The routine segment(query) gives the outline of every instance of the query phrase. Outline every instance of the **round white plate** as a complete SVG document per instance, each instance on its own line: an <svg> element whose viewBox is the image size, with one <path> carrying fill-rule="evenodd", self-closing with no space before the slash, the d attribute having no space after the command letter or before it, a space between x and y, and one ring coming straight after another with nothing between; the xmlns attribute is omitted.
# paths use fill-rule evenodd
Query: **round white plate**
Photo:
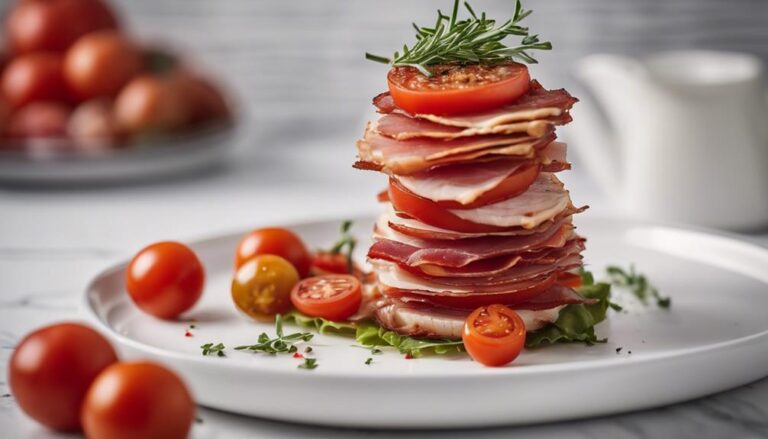
<svg viewBox="0 0 768 439"><path fill-rule="evenodd" d="M589 238L586 260L599 279L606 265L634 263L672 302L671 310L629 304L625 312L610 312L610 318L598 327L599 336L608 336L608 343L591 346L561 345L526 351L511 365L503 368L485 368L463 355L406 359L395 351L375 356L349 338L317 335L310 343L319 366L315 371L296 368L302 361L288 355L272 356L234 351L233 346L254 343L262 331L274 334L273 325L249 322L232 307L229 290L234 250L239 233L191 243L206 266L208 278L203 300L185 317L196 320L191 337L185 337L189 322L162 322L140 312L130 301L123 288L124 264L106 270L93 281L85 296L85 308L92 321L118 345L124 358L147 358L167 364L184 376L201 405L243 414L289 421L353 427L467 427L554 421L636 410L687 400L745 384L768 375L768 251L727 237L702 231L587 217L578 219L579 231ZM313 222L293 226L312 247L329 246L336 238L339 222ZM224 342L228 349L226 358L201 356L200 344ZM355 233L359 237L370 235L372 219L356 221ZM358 254L361 258L368 243L362 238ZM371 356L373 364L363 364Z"/></svg>
<svg viewBox="0 0 768 439"><path fill-rule="evenodd" d="M238 122L234 121L190 133L151 140L123 149L108 150L101 153L87 153L63 150L54 144L56 140L39 140L29 153L10 150L0 150L0 183L29 185L92 184L109 182L144 181L201 170L221 163L241 133Z"/></svg>

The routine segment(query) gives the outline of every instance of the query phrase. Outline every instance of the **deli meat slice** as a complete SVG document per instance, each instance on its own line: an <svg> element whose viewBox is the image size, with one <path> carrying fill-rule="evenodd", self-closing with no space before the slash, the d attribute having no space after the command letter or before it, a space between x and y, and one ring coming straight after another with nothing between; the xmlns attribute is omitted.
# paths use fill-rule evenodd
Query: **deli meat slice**
<svg viewBox="0 0 768 439"><path fill-rule="evenodd" d="M552 131L554 125L561 125L570 122L570 116L566 114L560 116L498 125L473 127L461 127L442 124L428 120L415 118L395 113L382 116L378 121L377 130L383 135L398 140L405 140L417 138L452 139L497 134L526 134L533 137L540 137Z"/></svg>
<svg viewBox="0 0 768 439"><path fill-rule="evenodd" d="M462 204L470 204L487 192L494 189L508 177L524 167L528 163L524 161L506 161L499 160L483 163L446 166L429 171L408 176L393 176L401 185L416 195L435 201L456 201Z"/></svg>
<svg viewBox="0 0 768 439"><path fill-rule="evenodd" d="M445 126L479 129L487 129L523 121L540 121L549 118L563 117L578 100L563 89L553 90L546 90L537 81L533 80L529 91L510 105L505 106L495 110L473 115L447 117L427 114L410 114L397 107L389 94L385 93L376 96L373 101L379 112L387 114L391 113L408 115L413 118L427 120ZM557 124L566 123L558 120Z"/></svg>
<svg viewBox="0 0 768 439"><path fill-rule="evenodd" d="M468 311L459 311L442 308L426 307L415 304L405 303L396 299L386 299L379 302L375 315L380 324L400 334L415 337L451 339L460 339L465 320L469 313ZM548 309L536 310L521 309L516 311L523 320L527 331L535 331L556 321L560 311L565 305Z"/></svg>
<svg viewBox="0 0 768 439"><path fill-rule="evenodd" d="M496 160L445 166L408 175L397 175L393 176L401 185L416 195L435 201L455 201L465 205L473 202L487 192L493 190L507 178L533 162L529 160L516 160ZM552 142L538 153L539 162L545 171L560 171L569 167L565 155L566 148L564 143Z"/></svg>
<svg viewBox="0 0 768 439"><path fill-rule="evenodd" d="M469 138L448 140L428 139L397 140L381 135L373 125L367 128L363 138L357 142L358 162L355 166L359 168L382 170L389 173L400 174L410 174L446 164L470 161L486 156L501 157L533 158L537 150L542 150L556 138L551 131L539 138L523 135L507 136L503 135L481 136Z"/></svg>
<svg viewBox="0 0 768 439"><path fill-rule="evenodd" d="M483 237L460 240L426 240L410 237L391 230L377 230L375 236L376 240L369 250L368 255L369 259L382 259L413 267L427 264L448 267L462 267L479 260L508 255L518 255L524 252L531 252L549 248L561 248L571 238L573 227L569 219L563 219L546 230L536 234L517 236Z"/></svg>
<svg viewBox="0 0 768 439"><path fill-rule="evenodd" d="M389 202L387 207L380 217L379 222L386 222L389 228L402 234L417 238L424 239L457 240L491 236L517 236L528 235L540 232L550 227L554 222L563 218L569 217L586 209L586 207L578 208L569 205L565 210L556 216L551 221L546 221L531 229L527 229L520 227L498 232L486 233L472 233L458 232L429 225L403 215L396 212Z"/></svg>
<svg viewBox="0 0 768 439"><path fill-rule="evenodd" d="M462 219L475 223L503 227L522 227L527 229L534 228L540 224L546 222L565 210L571 203L568 191L564 189L563 184L551 173L541 173L537 179L523 194L506 200L472 209L454 209L449 211Z"/></svg>

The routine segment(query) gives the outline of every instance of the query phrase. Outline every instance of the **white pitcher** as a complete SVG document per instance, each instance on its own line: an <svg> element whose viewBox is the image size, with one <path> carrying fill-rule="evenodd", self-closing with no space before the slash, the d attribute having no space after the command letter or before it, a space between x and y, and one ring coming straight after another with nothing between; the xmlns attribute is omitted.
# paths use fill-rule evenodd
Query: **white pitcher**
<svg viewBox="0 0 768 439"><path fill-rule="evenodd" d="M628 213L635 217L676 221L734 229L750 229L768 226L768 102L761 61L747 54L703 51L660 52L641 60L615 55L592 55L579 62L575 71L577 77L590 91L595 100L585 99L574 109L574 122L569 129L575 148L586 161L585 166Z"/></svg>

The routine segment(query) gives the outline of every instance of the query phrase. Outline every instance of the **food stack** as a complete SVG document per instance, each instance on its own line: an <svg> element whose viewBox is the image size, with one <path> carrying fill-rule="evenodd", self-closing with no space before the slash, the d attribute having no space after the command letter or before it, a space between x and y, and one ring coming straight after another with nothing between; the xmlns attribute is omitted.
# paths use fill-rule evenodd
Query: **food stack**
<svg viewBox="0 0 768 439"><path fill-rule="evenodd" d="M389 188L378 197L386 205L374 229L374 242L368 253L381 297L376 305L375 316L382 326L404 335L428 338L459 339L467 315L480 306L503 303L521 315L528 331L534 331L556 321L560 310L569 304L590 303L573 289L578 286L585 240L576 233L571 217L583 209L575 208L557 173L571 167L566 160L566 145L556 141L555 127L572 121L568 112L577 100L564 90L548 90L533 80L527 92L513 102L477 113L459 115L415 114L398 107L389 92L378 95L373 102L381 117L367 125L363 138L357 142L358 156L357 168L380 171L389 177Z"/></svg>

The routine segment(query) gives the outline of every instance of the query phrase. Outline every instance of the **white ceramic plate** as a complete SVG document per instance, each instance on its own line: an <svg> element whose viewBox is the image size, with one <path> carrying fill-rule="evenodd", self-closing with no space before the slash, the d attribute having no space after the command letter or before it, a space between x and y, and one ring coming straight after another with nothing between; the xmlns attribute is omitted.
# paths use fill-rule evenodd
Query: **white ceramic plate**
<svg viewBox="0 0 768 439"><path fill-rule="evenodd" d="M274 419L339 426L372 427L463 427L542 422L601 415L653 407L706 395L754 381L768 374L768 251L725 236L658 225L579 217L579 231L589 238L586 259L598 275L606 265L635 263L672 302L671 310L628 305L626 314L611 312L609 320L598 327L599 334L610 339L605 345L561 345L524 352L510 367L487 369L463 356L406 359L395 351L373 356L368 350L353 346L353 339L336 336L317 336L311 342L319 367L311 371L296 368L300 361L288 355L272 356L227 350L227 358L201 356L200 344L222 342L228 347L254 343L260 331L274 332L272 325L252 323L237 313L231 304L229 289L233 255L239 233L192 243L207 268L208 280L203 299L186 317L196 319L192 337L184 337L188 323L159 321L136 310L123 289L124 264L108 269L95 279L86 292L85 309L97 326L112 338L126 358L147 358L165 363L183 375L201 405L233 412ZM313 222L293 227L314 247L329 245L336 238L338 222ZM370 234L372 220L359 220L354 231L360 237ZM371 365L363 364L368 357L374 357ZM361 255L368 244L361 242Z"/></svg>
<svg viewBox="0 0 768 439"><path fill-rule="evenodd" d="M177 135L133 145L125 149L106 150L100 153L85 153L67 150L67 145L56 145L54 140L40 140L29 153L10 150L0 150L0 184L44 185L116 183L131 181L144 181L186 173L210 167L221 163L241 133L237 122L233 122L199 130L193 133Z"/></svg>

